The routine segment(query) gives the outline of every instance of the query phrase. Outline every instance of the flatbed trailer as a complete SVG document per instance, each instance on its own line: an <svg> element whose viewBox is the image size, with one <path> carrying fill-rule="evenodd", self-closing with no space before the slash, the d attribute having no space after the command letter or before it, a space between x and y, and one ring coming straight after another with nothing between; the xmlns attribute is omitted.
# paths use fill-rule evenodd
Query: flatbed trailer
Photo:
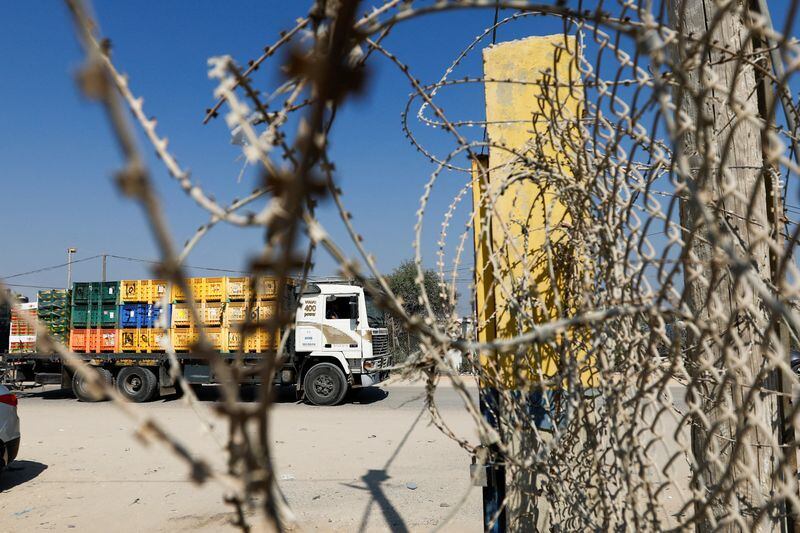
<svg viewBox="0 0 800 533"><path fill-rule="evenodd" d="M38 353L0 353L2 382L13 387L28 385L60 384L63 389L73 389L74 375L57 353L46 354ZM105 369L117 376L123 367L138 367L147 369L155 376L158 392L151 397L173 393L176 386L170 374L170 362L167 353L129 353L79 353L75 355L91 366L100 369ZM207 360L191 353L177 353L176 357L180 365L185 380L192 385L208 385L218 383ZM237 359L255 368L266 356L275 357L274 353L224 353L214 354L215 358L229 363ZM281 382L281 377L293 379L293 366L289 364L282 364L275 380L275 384L294 385L294 381ZM240 384L257 384L261 381L257 372L245 372L239 379Z"/></svg>

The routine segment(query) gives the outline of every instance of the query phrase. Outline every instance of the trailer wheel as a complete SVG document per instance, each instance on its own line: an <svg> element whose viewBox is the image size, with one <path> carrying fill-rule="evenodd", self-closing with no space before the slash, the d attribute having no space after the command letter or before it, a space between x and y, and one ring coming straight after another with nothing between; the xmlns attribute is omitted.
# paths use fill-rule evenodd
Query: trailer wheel
<svg viewBox="0 0 800 533"><path fill-rule="evenodd" d="M137 366L124 367L118 374L116 382L117 390L128 400L136 403L140 403L148 401L154 397L157 392L157 379L154 373L148 368Z"/></svg>
<svg viewBox="0 0 800 533"><path fill-rule="evenodd" d="M347 383L344 375L339 367L331 363L321 362L311 367L306 374L303 383L306 398L314 405L325 406L335 405L341 402L347 391Z"/></svg>
<svg viewBox="0 0 800 533"><path fill-rule="evenodd" d="M106 399L105 395L100 395L92 394L89 390L85 379L77 372L72 376L72 389L73 393L78 400L82 402L98 402ZM113 381L112 373L106 369L99 367L93 367L93 369L99 373L101 378L106 384L111 385Z"/></svg>

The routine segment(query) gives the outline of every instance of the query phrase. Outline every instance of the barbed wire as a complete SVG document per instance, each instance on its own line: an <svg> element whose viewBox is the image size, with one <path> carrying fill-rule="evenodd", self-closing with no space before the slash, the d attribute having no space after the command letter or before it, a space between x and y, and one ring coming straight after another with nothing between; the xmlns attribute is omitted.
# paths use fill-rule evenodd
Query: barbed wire
<svg viewBox="0 0 800 533"><path fill-rule="evenodd" d="M790 342L800 343L800 276L794 255L800 227L783 214L798 208L781 200L797 187L796 134L778 123L784 115L798 116L791 86L800 55L797 40L774 30L766 17L739 1L610 2L538 4L513 0L388 1L362 13L358 1L320 1L243 69L227 55L209 59L209 75L218 85L203 122L220 116L243 140L242 155L263 174L261 187L226 206L212 198L180 165L100 38L99 27L80 0L67 0L88 60L79 81L84 92L104 104L124 157L119 187L142 206L161 254L154 270L190 295L182 264L191 250L217 223L264 228L264 246L248 272L306 281L314 254L328 253L346 277L358 281L420 344L395 371L426 378L425 405L434 425L485 464L505 466L510 489L493 519L505 512L510 527L521 529L586 530L778 529L783 520L796 521L800 503L797 481L798 406L791 394L798 381L789 364ZM422 192L413 233L422 317L408 314L370 254L347 207L327 141L339 105L364 87L370 61L387 61L408 81L412 92L401 113L400 129L433 169ZM183 457L196 481L216 480L224 484L243 530L252 526L245 510L260 505L265 526L283 530L294 518L276 482L268 434L272 383L279 361L267 356L256 367L224 363L202 332L194 352L207 360L224 386L219 411L229 422L227 471L216 471L140 407L125 403L118 393L37 324L37 331L96 392L106 394L139 424L138 434ZM426 84L415 77L414 64L400 58L385 38L392 29L429 14L481 8L506 12L463 48L437 81ZM457 72L498 28L540 18L557 21L562 33L547 38L540 67L506 76ZM174 244L123 107L127 107L175 182L210 217L180 249ZM483 406L470 395L469 379L454 373L452 383L474 426L478 441L449 427L433 396L454 349L478 367ZM447 115L447 89L471 84L482 86L490 106L495 90L525 94L513 116L472 119ZM438 227L435 262L443 298L451 304L466 292L476 312L475 337L465 338L453 305L447 317L438 316L424 287L425 232ZM358 259L348 256L314 214L318 200L331 197ZM291 308L241 326L243 337L264 326L286 345L293 315ZM465 176L437 223L430 205L445 171ZM237 403L239 379L256 374L265 385L255 405ZM286 79L272 90L255 86L250 74L263 66L285 72ZM451 143L447 152L425 146L410 119L422 127L441 131ZM167 345L173 379L183 380L174 350ZM510 143L503 128L521 128L526 141ZM259 198L266 203L258 212L241 212ZM501 44L483 50L486 63ZM791 20L799 3L789 2ZM471 235L477 254L468 254Z"/></svg>

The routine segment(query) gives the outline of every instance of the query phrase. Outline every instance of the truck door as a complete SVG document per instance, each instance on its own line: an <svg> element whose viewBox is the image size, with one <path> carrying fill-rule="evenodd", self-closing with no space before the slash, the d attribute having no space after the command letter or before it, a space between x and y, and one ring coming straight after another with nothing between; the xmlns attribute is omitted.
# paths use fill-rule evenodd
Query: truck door
<svg viewBox="0 0 800 533"><path fill-rule="evenodd" d="M322 330L321 326L323 314L324 301L320 296L302 297L297 312L296 319L295 350L298 352L313 352L321 349L323 342Z"/></svg>
<svg viewBox="0 0 800 533"><path fill-rule="evenodd" d="M329 295L325 297L325 305L322 331L324 339L323 350L343 352L347 358L360 357L361 351L361 339L357 332L358 316L358 298L356 294L348 295Z"/></svg>

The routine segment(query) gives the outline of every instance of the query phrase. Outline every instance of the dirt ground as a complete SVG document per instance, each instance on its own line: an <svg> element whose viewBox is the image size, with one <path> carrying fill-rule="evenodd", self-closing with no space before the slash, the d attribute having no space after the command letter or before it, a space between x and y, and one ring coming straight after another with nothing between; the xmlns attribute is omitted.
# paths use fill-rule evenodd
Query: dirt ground
<svg viewBox="0 0 800 533"><path fill-rule="evenodd" d="M421 385L405 383L370 389L334 408L323 408L295 403L291 395L284 395L273 412L272 432L280 485L297 517L299 531L430 531L452 516L444 531L481 531L481 493L469 484L469 456L431 424L423 407ZM223 502L224 490L213 483L197 486L188 481L186 466L159 447L146 447L134 438L132 423L110 403L84 404L54 389L29 391L20 398L19 409L22 426L22 441L19 457L0 478L0 528L4 531L66 530L89 531L230 531L231 508ZM227 427L212 414L215 391L203 391L200 413L217 424L211 433L203 429L195 412L180 399L161 400L140 406L179 435L197 455L208 457L222 469L225 455L220 450ZM447 386L436 395L448 424L462 436L475 440L475 431L456 394Z"/></svg>

